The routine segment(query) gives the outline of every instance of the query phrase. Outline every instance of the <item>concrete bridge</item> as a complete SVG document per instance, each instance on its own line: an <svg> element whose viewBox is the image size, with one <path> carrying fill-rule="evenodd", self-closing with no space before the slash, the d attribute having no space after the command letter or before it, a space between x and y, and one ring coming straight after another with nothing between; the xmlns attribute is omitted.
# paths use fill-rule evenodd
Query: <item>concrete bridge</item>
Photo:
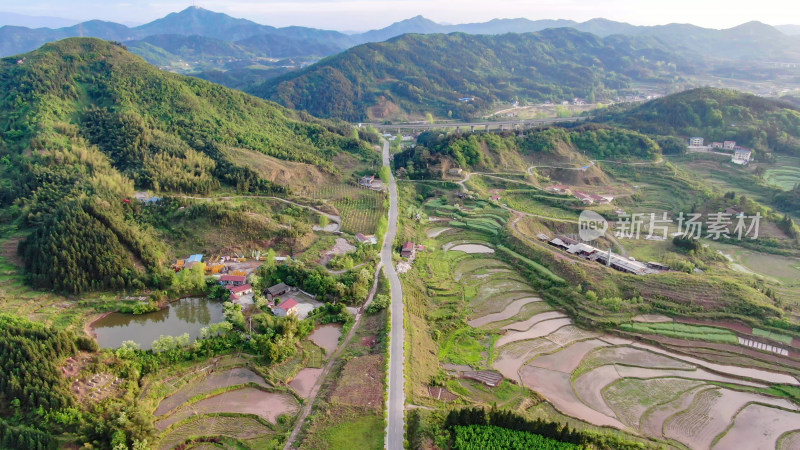
<svg viewBox="0 0 800 450"><path fill-rule="evenodd" d="M491 121L469 122L425 123L384 124L368 123L359 123L358 127L367 126L371 126L379 130L388 132L395 131L399 134L404 131L411 132L424 131L438 129L445 129L460 132L490 131L491 130L495 131L518 130L536 128L542 127L558 123L569 122L576 122L589 117L568 117L566 118L536 119L522 120Z"/></svg>

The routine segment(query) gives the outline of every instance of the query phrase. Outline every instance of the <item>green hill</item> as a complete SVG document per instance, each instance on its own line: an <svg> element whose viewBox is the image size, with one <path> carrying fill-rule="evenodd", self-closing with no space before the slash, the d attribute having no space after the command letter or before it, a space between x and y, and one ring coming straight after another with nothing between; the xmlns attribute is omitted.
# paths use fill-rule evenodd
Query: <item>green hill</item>
<svg viewBox="0 0 800 450"><path fill-rule="evenodd" d="M593 35L565 28L546 30L536 33L493 36L460 34L438 35L405 35L386 42L362 45L325 59L307 68L272 79L248 89L251 93L318 116L358 120L386 117L387 111L421 115L429 112L442 117L470 118L476 116L497 101L525 100L536 101L560 101L582 96L590 100L613 97L633 80L664 81L677 77L677 65L684 66L683 62L668 51L653 46L655 41L616 37L604 40Z"/></svg>
<svg viewBox="0 0 800 450"><path fill-rule="evenodd" d="M777 152L800 156L800 109L789 103L735 91L709 88L699 88L675 94L638 105L632 108L625 106L610 109L593 120L613 123L648 134L679 136L702 136L708 141L734 140L739 144L764 152Z"/></svg>
<svg viewBox="0 0 800 450"><path fill-rule="evenodd" d="M350 126L331 123L198 79L162 72L119 46L93 38L73 38L46 45L28 55L0 60L0 86L5 94L0 100L0 223L13 224L30 236L20 246L30 282L37 286L73 292L109 287L120 288L163 283L163 269L169 254L164 243L139 212L140 206L128 200L137 188L169 193L209 194L219 189L264 194L287 194L292 188L270 181L240 161L257 157L285 160L315 166L332 177L341 176L334 159L345 149L359 159L375 159L367 144L355 137Z"/></svg>

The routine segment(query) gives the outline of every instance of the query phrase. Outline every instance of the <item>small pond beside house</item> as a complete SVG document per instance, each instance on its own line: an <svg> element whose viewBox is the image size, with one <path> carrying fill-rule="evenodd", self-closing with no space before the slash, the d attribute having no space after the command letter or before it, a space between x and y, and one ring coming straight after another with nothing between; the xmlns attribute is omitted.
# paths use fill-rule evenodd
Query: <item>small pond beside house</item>
<svg viewBox="0 0 800 450"><path fill-rule="evenodd" d="M224 321L222 302L205 298L184 298L172 303L166 308L155 312L137 315L118 313L113 313L92 323L91 330L96 337L99 345L104 348L116 348L121 346L124 341L133 341L139 344L142 349L150 349L153 341L162 336L178 336L188 333L193 341L200 336L201 329L215 323Z"/></svg>

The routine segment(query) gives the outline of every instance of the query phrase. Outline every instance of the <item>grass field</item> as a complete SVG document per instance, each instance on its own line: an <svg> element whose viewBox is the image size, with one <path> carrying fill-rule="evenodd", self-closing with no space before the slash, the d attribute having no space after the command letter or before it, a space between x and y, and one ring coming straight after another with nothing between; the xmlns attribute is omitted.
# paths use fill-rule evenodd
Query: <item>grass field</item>
<svg viewBox="0 0 800 450"><path fill-rule="evenodd" d="M331 186L325 186L313 192L312 196L314 200L326 202L336 208L338 214L342 219L342 231L352 234L360 233L367 234L374 234L381 217L385 216L386 212L384 205L384 193L358 187L351 185L338 184Z"/></svg>
<svg viewBox="0 0 800 450"><path fill-rule="evenodd" d="M323 427L317 434L304 441L300 448L319 450L327 449L331 450L376 449L383 448L384 438L384 421L382 415L373 413L359 414L355 411L341 410L336 412L345 418L342 420L336 420L341 418L326 417L320 419L324 422L335 420L336 422L327 427Z"/></svg>
<svg viewBox="0 0 800 450"><path fill-rule="evenodd" d="M738 344L738 339L734 333L726 329L670 322L664 323L643 323L621 324L620 328L626 331L648 334L656 334L683 339L700 340L725 343Z"/></svg>
<svg viewBox="0 0 800 450"><path fill-rule="evenodd" d="M787 156L777 156L776 167L766 169L765 173L763 178L767 184L786 190L792 190L800 181L800 158L796 158Z"/></svg>

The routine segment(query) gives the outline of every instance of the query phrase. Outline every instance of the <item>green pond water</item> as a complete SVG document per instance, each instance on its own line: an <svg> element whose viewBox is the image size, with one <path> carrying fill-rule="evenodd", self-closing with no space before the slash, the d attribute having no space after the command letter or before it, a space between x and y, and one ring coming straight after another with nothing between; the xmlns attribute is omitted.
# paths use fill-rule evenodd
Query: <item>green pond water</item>
<svg viewBox="0 0 800 450"><path fill-rule="evenodd" d="M95 322L92 326L92 330L95 334L99 345L104 348L119 348L123 342L129 340L138 343L142 349L150 349L153 341L162 336L179 336L187 332L193 340L200 336L201 329L210 325L224 320L222 302L203 298L185 298L172 303L165 309L150 313L138 315L115 313L109 315Z"/></svg>

